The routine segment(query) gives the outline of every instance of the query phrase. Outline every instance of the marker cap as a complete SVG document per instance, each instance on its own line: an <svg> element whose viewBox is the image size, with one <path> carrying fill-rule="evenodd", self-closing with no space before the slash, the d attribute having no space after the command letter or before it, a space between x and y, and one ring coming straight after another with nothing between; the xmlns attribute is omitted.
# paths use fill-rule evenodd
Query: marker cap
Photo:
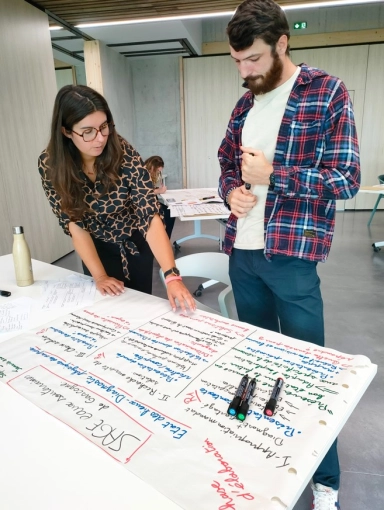
<svg viewBox="0 0 384 510"><path fill-rule="evenodd" d="M239 408L237 412L237 419L241 420L239 421L244 421L247 415L247 413L249 409L249 404L245 401L243 401Z"/></svg>
<svg viewBox="0 0 384 510"><path fill-rule="evenodd" d="M239 396L234 398L228 408L227 413L230 415L235 416L237 412L237 410L239 406L241 401L241 397Z"/></svg>
<svg viewBox="0 0 384 510"><path fill-rule="evenodd" d="M270 399L268 403L266 405L264 409L264 414L268 416L273 416L276 407L277 401L274 399Z"/></svg>

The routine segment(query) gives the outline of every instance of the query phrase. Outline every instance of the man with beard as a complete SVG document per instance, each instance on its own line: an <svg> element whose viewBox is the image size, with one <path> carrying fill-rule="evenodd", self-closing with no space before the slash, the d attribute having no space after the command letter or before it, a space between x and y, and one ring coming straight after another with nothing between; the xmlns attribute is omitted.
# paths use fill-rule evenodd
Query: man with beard
<svg viewBox="0 0 384 510"><path fill-rule="evenodd" d="M339 79L304 64L297 66L289 59L289 27L284 12L273 0L245 0L237 9L227 28L231 54L248 89L234 108L225 137L219 149L220 172L219 193L231 211L225 234L224 251L230 255L229 270L239 319L259 327L324 346L323 306L316 266L317 262L326 260L331 246L335 219L335 199L351 199L359 190L360 176L359 150L351 101L345 86ZM337 509L340 472L335 441L313 477L314 510Z"/></svg>

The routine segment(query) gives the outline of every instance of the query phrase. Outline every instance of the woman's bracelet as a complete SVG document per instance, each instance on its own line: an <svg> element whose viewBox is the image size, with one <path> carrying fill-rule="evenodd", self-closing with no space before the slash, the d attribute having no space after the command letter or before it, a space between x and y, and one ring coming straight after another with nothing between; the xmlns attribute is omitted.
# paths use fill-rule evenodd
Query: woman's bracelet
<svg viewBox="0 0 384 510"><path fill-rule="evenodd" d="M102 278L108 275L104 274L100 276L96 279L94 279L94 281L95 283Z"/></svg>
<svg viewBox="0 0 384 510"><path fill-rule="evenodd" d="M170 276L166 278L165 281L166 284L171 283L169 282L177 280L181 281L182 279L182 277L180 276Z"/></svg>

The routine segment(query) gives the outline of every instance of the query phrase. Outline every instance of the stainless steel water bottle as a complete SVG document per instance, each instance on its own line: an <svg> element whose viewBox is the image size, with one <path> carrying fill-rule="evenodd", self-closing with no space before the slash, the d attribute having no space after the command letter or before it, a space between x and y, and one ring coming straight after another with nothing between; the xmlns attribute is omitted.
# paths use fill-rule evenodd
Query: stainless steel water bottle
<svg viewBox="0 0 384 510"><path fill-rule="evenodd" d="M28 286L34 283L30 251L24 235L24 230L22 226L13 227L13 233L14 239L12 252L13 256L17 286Z"/></svg>

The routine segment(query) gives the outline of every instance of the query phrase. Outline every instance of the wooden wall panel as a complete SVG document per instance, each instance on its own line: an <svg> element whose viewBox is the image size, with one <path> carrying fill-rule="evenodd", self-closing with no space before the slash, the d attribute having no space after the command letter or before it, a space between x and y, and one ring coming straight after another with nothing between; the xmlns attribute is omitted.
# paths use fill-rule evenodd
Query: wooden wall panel
<svg viewBox="0 0 384 510"><path fill-rule="evenodd" d="M84 41L84 54L87 85L93 88L103 95L107 100L113 116L117 131L130 142L134 144L135 128L135 117L133 101L132 74L128 60L117 52L109 48L101 41Z"/></svg>
<svg viewBox="0 0 384 510"><path fill-rule="evenodd" d="M103 95L104 94L102 74L101 67L101 62L100 41L96 40L90 41L84 41L84 59L87 85Z"/></svg>
<svg viewBox="0 0 384 510"><path fill-rule="evenodd" d="M352 46L332 48L322 48L302 50L292 50L291 57L294 63L299 64L303 62L311 66L326 70L330 74L334 75L342 79L350 93L353 102L357 131L359 139L361 141L363 126L363 115L365 99L365 90L369 45L363 45L361 46ZM355 209L355 199L344 201L338 201L337 207L339 210L348 209ZM370 173L368 168L362 166L362 173L365 180L372 182L373 177ZM367 209L371 201L369 196Z"/></svg>
<svg viewBox="0 0 384 510"><path fill-rule="evenodd" d="M384 45L370 45L369 52L366 80L366 91L363 116L363 128L360 141L361 151L361 161L363 172L362 184L367 185L378 184L378 180L377 176L384 173L384 66ZM356 199L356 208L372 208L377 199L377 195L359 194ZM380 209L384 208L383 199L380 203Z"/></svg>
<svg viewBox="0 0 384 510"><path fill-rule="evenodd" d="M23 225L31 251L32 257L47 262L52 262L72 250L71 240L62 231L50 208L43 192L37 166L38 157L48 141L53 102L57 91L47 16L39 10L22 0L0 0L0 34L1 62L0 85L1 94L0 103L0 172L1 176L0 203L0 255L11 253L13 240L12 225Z"/></svg>
<svg viewBox="0 0 384 510"><path fill-rule="evenodd" d="M232 111L239 97L239 75L232 59L228 56L218 56L199 59L184 59L185 85L185 107L187 182L187 187L193 188L198 187L217 187L220 169L217 157L217 152L220 144L225 135L226 128Z"/></svg>

